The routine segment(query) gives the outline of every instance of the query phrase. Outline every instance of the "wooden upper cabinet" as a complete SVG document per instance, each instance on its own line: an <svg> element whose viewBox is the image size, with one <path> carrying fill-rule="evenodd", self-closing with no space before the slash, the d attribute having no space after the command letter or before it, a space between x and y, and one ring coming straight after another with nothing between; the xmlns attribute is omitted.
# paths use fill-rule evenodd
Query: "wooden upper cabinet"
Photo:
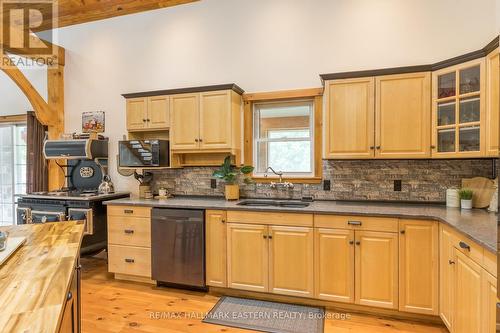
<svg viewBox="0 0 500 333"><path fill-rule="evenodd" d="M485 59L481 58L458 65L436 71L432 75L433 96L432 111L432 157L439 158L482 157L486 156L486 149L485 145L486 139L486 91Z"/></svg>
<svg viewBox="0 0 500 333"><path fill-rule="evenodd" d="M148 101L147 124L149 129L166 129L170 126L169 97L167 96L155 96L153 97L149 97Z"/></svg>
<svg viewBox="0 0 500 333"><path fill-rule="evenodd" d="M487 123L486 132L486 156L498 157L499 151L499 132L500 130L499 125L500 101L499 103L500 85L499 81L500 75L500 69L499 48L487 55L486 60L486 125Z"/></svg>
<svg viewBox="0 0 500 333"><path fill-rule="evenodd" d="M363 231L355 231L355 240L355 302L356 304L393 309L398 309L398 233Z"/></svg>
<svg viewBox="0 0 500 333"><path fill-rule="evenodd" d="M401 311L433 315L438 315L438 265L439 259L438 240L439 236L438 231L438 222L430 221L408 220L400 220L399 257L399 310Z"/></svg>
<svg viewBox="0 0 500 333"><path fill-rule="evenodd" d="M269 292L286 295L305 297L313 297L314 292L313 287L314 274L313 267L313 229L304 227L269 226L269 245L270 249L269 254Z"/></svg>
<svg viewBox="0 0 500 333"><path fill-rule="evenodd" d="M126 116L127 130L131 131L135 130L139 130L147 128L147 109L148 105L147 102L147 98L133 98L131 99L127 99L126 104Z"/></svg>
<svg viewBox="0 0 500 333"><path fill-rule="evenodd" d="M227 264L226 259L227 254L226 219L226 211L212 210L206 210L206 281L207 285L218 287L227 287L227 277L226 268Z"/></svg>
<svg viewBox="0 0 500 333"><path fill-rule="evenodd" d="M231 144L231 134L232 130L231 115L231 91L217 91L213 92L200 93L200 149L230 148Z"/></svg>
<svg viewBox="0 0 500 333"><path fill-rule="evenodd" d="M268 227L264 225L250 224L243 224L227 223L227 271L228 287L232 288L252 291L267 292L269 288L269 249L267 237L268 235Z"/></svg>
<svg viewBox="0 0 500 333"><path fill-rule="evenodd" d="M496 327L497 293L497 279L493 276L484 270L483 269L482 282L482 296L483 300L481 309L482 317L481 321L483 325L481 332L486 333L493 333L497 332Z"/></svg>
<svg viewBox="0 0 500 333"><path fill-rule="evenodd" d="M440 284L439 293L439 314L442 320L450 331L451 333L453 330L454 304L455 271L454 245L454 237L451 231L446 226L440 225L440 237L439 254L440 258L439 263L439 286Z"/></svg>
<svg viewBox="0 0 500 333"><path fill-rule="evenodd" d="M172 123L170 136L171 140L170 144L172 149L199 149L199 143L200 134L199 127L199 96L198 92L193 94L187 94L171 95L171 121Z"/></svg>
<svg viewBox="0 0 500 333"><path fill-rule="evenodd" d="M336 229L316 228L314 243L315 248L314 252L315 268L315 298L332 301L350 303L354 303L354 230Z"/></svg>
<svg viewBox="0 0 500 333"><path fill-rule="evenodd" d="M454 249L455 261L455 276L454 293L455 291L454 306L455 312L453 326L453 333L486 332L481 330L482 326L481 309L483 297L481 288L482 276L482 268L470 258L466 256L456 249Z"/></svg>
<svg viewBox="0 0 500 333"><path fill-rule="evenodd" d="M337 80L327 81L325 89L327 108L325 113L324 154L324 158L340 159L374 158L374 149L374 78L370 77L368 78Z"/></svg>
<svg viewBox="0 0 500 333"><path fill-rule="evenodd" d="M429 72L395 75L391 75L376 77L376 83L375 90L376 94L375 103L376 144L375 156L379 158L430 158L430 124L431 114L430 109L431 97L431 76Z"/></svg>

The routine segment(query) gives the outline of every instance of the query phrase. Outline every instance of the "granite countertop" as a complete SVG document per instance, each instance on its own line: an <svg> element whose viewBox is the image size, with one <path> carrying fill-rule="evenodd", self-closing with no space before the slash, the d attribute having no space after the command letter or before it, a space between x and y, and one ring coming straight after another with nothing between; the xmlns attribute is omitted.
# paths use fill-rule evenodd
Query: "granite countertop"
<svg viewBox="0 0 500 333"><path fill-rule="evenodd" d="M227 201L222 198L210 197L176 197L165 200L130 198L108 201L104 204L123 205L132 205L171 208L203 209L277 211L307 213L339 214L379 216L437 220L453 227L488 250L496 254L497 248L497 215L484 210L474 209L469 211L456 208L448 208L443 205L429 204L394 203L384 203L351 201L319 201L311 202L309 206L304 208L290 208L267 206L237 206L238 201Z"/></svg>
<svg viewBox="0 0 500 333"><path fill-rule="evenodd" d="M0 227L0 231L7 231L10 237L23 236L27 238L25 244L20 247L0 268L0 332L58 332L74 271L79 254L81 241L83 236L84 224L76 221L39 224L29 224L16 226Z"/></svg>

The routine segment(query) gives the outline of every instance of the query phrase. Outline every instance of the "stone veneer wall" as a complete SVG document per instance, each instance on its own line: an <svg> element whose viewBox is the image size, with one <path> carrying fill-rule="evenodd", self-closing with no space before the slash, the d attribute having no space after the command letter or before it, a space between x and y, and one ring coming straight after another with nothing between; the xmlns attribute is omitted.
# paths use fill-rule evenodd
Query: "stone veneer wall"
<svg viewBox="0 0 500 333"><path fill-rule="evenodd" d="M331 180L331 191L323 191L323 184L296 184L292 190L278 189L271 189L268 184L261 183L248 185L241 184L241 196L249 198L261 198L268 197L288 199L299 199L304 196L312 196L316 199L341 200L379 200L404 201L444 202L446 189L452 187L460 187L461 179L477 176L492 177L493 159L472 159L468 160L323 160L323 179ZM210 181L212 173L216 168L212 167L187 167L189 168L155 171L152 183L153 191L157 192L158 188L165 187L174 195L192 195L219 196L223 195L223 183L218 180L216 189L210 189ZM402 192L393 191L393 181L397 179L402 179Z"/></svg>

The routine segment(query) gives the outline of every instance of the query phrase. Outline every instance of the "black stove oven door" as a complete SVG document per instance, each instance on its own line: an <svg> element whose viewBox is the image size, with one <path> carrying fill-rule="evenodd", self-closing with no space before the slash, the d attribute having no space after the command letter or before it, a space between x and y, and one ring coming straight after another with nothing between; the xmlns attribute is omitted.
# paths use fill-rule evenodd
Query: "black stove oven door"
<svg viewBox="0 0 500 333"><path fill-rule="evenodd" d="M31 223L37 223L56 222L65 221L66 219L65 213L61 212L53 211L46 211L32 210L31 213Z"/></svg>

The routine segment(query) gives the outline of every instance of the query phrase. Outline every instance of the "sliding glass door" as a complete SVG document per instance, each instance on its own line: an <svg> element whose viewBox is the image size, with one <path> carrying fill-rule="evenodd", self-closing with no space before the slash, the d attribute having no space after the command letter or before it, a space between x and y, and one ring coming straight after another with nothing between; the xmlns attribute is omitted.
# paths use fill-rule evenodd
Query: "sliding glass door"
<svg viewBox="0 0 500 333"><path fill-rule="evenodd" d="M0 124L0 225L10 225L15 224L15 215L16 195L25 194L26 190L26 182L27 134L26 124Z"/></svg>

